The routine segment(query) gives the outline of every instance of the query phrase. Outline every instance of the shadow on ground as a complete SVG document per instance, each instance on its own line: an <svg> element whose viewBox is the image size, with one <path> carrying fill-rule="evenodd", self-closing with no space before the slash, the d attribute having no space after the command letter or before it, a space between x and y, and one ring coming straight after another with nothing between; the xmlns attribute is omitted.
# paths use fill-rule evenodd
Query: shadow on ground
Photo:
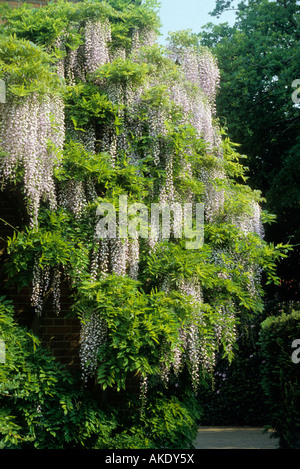
<svg viewBox="0 0 300 469"><path fill-rule="evenodd" d="M195 443L195 449L278 449L278 439L271 438L272 432L263 433L264 429L259 427L199 427L197 437Z"/></svg>

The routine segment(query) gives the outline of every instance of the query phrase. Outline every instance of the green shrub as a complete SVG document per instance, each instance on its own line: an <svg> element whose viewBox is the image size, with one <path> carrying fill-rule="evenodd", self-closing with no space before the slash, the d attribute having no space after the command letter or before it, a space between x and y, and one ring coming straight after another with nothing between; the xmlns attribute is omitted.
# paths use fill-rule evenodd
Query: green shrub
<svg viewBox="0 0 300 469"><path fill-rule="evenodd" d="M269 426L275 430L275 436L279 438L280 448L296 449L300 449L300 363L295 363L292 359L292 355L298 351L292 348L294 340L300 339L300 311L293 311L292 313L283 315L278 317L269 317L262 324L262 328L259 343L264 360L262 367L262 384L269 410L269 415L268 420Z"/></svg>
<svg viewBox="0 0 300 469"><path fill-rule="evenodd" d="M5 361L0 363L0 448L13 449L33 448L42 449L93 448L96 444L100 447L106 445L112 431L116 425L114 419L104 413L98 406L96 401L81 387L73 376L62 368L47 351L41 348L38 339L16 324L13 318L13 308L10 303L1 296L0 301L0 338L5 344Z"/></svg>

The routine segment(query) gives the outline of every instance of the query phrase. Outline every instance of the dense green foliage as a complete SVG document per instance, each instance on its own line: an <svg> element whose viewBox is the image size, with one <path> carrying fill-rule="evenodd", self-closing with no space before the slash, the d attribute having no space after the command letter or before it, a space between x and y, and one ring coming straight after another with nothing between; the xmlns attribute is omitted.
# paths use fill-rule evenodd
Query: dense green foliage
<svg viewBox="0 0 300 469"><path fill-rule="evenodd" d="M159 23L155 10L156 1L132 2L126 0L96 1L74 3L58 1L38 10L26 5L16 9L2 8L3 28L0 35L0 73L8 82L8 103L25 102L33 96L58 95L63 99L66 130L63 147L53 153L59 163L53 167L53 182L61 201L54 208L43 193L35 222L22 226L7 240L6 279L13 287L33 287L34 305L40 315L52 295L56 306L57 282L62 276L72 293L72 312L87 329L82 355L85 371L93 372L84 383L96 390L97 400L39 348L39 340L13 324L11 306L3 300L3 336L8 345L7 363L0 368L3 406L2 447L169 448L191 447L200 413L196 408L196 392L207 383L216 352L228 363L234 358L237 346L236 333L245 334L263 310L264 302L261 275L263 271L266 283L278 283L277 263L287 255L288 245L267 243L247 222L255 218L254 207L263 201L260 192L246 185L247 172L242 163L244 159L221 128L219 148L212 148L186 120L183 107L168 97L168 89L175 84L187 88L186 97L200 97L197 84L186 81L179 64L173 62L166 50L156 45L141 46L131 53L135 31L156 31ZM213 199L222 201L205 227L203 249L187 250L183 239L159 240L153 251L143 238L139 246L139 270L136 278L110 271L103 275L96 261L103 247L95 235L99 202L111 203L119 210L119 195L126 195L129 203L142 202L148 207L159 200L159 188L169 190L172 183L183 201L192 193L194 202L205 202L207 186ZM111 59L92 72L86 67L70 78L72 52L77 53L79 67L91 19L111 25L111 39L108 46ZM199 54L209 59L208 51L193 36L179 33L172 36L171 44L183 53ZM113 390L123 397L123 409L110 409L100 400ZM126 395L128 379L133 376L141 386L141 396ZM21 184L28 173L20 163L12 182ZM199 286L201 301L181 288L185 284ZM111 136L120 142L115 154L112 145L104 149L102 143ZM263 223L271 223L274 217L266 211L261 214ZM206 96L203 100L203 120L207 115L209 100ZM153 119L158 116L164 124L153 131ZM182 331L186 332L190 349L186 350ZM219 174L205 184L203 176L208 175ZM61 61L65 59L65 79L61 75ZM110 261L118 271L120 257ZM47 150L56 146L49 138ZM139 98L138 105L132 103L135 93ZM212 129L219 124L214 116ZM175 369L174 356L180 358ZM199 366L200 350L204 358ZM170 183L170 160L173 166Z"/></svg>
<svg viewBox="0 0 300 469"><path fill-rule="evenodd" d="M32 93L33 91L41 93L49 89L57 91L61 83L51 67L51 61L56 58L27 40L19 39L17 42L15 37L11 36L3 36L1 40L0 65L0 77L5 80L9 77L9 86L7 91L17 96L22 97Z"/></svg>
<svg viewBox="0 0 300 469"><path fill-rule="evenodd" d="M265 426L268 421L268 408L263 390L261 384L261 376L260 372L264 358L257 344L258 336L260 329L260 321L255 321L239 335L238 346L238 350L231 364L220 356L212 377L212 381L209 386L203 386L199 393L199 405L201 406L203 414L201 421L203 425L230 426Z"/></svg>
<svg viewBox="0 0 300 469"><path fill-rule="evenodd" d="M178 335L178 322L184 318L184 309L180 304L180 295L168 298L160 293L151 292L150 283L146 294L140 283L125 277L122 281L112 276L97 283L92 281L90 268L94 245L95 212L100 200L114 201L125 191L131 201L144 200L154 185L148 175L164 179L164 171L151 168L151 135L131 139L130 145L143 155L138 169L129 164L125 151L113 166L106 152L91 153L68 132L63 152L58 155L62 163L55 169L55 183L63 190L70 181L87 186L92 181L99 197L90 202L79 216L68 207L51 210L46 202L41 203L37 227L21 226L7 242L6 280L14 287L32 286L37 267L44 272L52 272L61 269L74 294L74 313L82 317L83 322L89 320L88 315L98 309L105 319L110 341L98 353L101 359L97 374L98 387L126 391L126 380L129 375L140 373L143 377L154 375L153 384L149 383L149 393L140 401L135 395L123 396L123 409L110 409L82 387L82 383L60 367L47 352L41 349L38 339L18 326L12 319L13 309L4 299L2 304L1 333L7 348L6 363L1 365L1 447L6 448L167 448L190 447L196 434L196 401L189 389L167 395L163 386L160 391L154 378L165 358L159 346L163 338L168 348L174 348ZM134 6L129 2L103 2L71 4L60 2L43 9L35 9L25 5L18 9L2 11L6 22L1 31L1 75L8 83L8 99L22 98L33 93L57 92L64 97L67 121L73 124L75 130L84 133L90 124L96 124L100 130L105 126L112 126L118 133L122 131L124 123L119 114L123 107L112 102L107 93L97 86L93 79L65 87L55 74L55 64L63 57L55 42L64 31L68 47L76 49L84 40L80 26L86 18L108 17L112 26L112 48L122 45L130 50L132 30L143 25L154 27L158 24L156 16L148 5ZM136 86L150 75L155 76L163 68L170 77L174 67L157 46L145 52L145 61L138 65L129 60L118 60L103 67L98 73L99 79ZM171 103L164 98L164 85L145 92L145 107L138 119L147 120L147 105L171 107ZM180 140L186 138L183 131L175 135L176 119L169 124L175 128L168 143L180 152ZM56 280L52 277L47 290L43 291L42 303L46 308ZM21 184L25 173L21 166L12 182ZM11 61L17 56L23 60Z"/></svg>
<svg viewBox="0 0 300 469"><path fill-rule="evenodd" d="M262 384L269 410L269 413L267 421L270 427L275 430L275 434L279 439L281 448L300 449L300 394L299 390L300 378L299 355L300 315L297 310L289 314L284 314L279 317L269 317L262 324L261 332L259 343L263 360L262 373Z"/></svg>
<svg viewBox="0 0 300 469"><path fill-rule="evenodd" d="M107 445L112 431L116 426L113 416L104 413L89 393L81 390L75 378L68 372L63 369L48 352L42 349L38 338L18 325L13 318L14 310L10 302L1 296L0 309L0 336L6 345L6 361L0 365L0 448L28 448L45 449L90 448L97 444Z"/></svg>
<svg viewBox="0 0 300 469"><path fill-rule="evenodd" d="M131 36L133 29L152 26L154 29L158 30L160 23L157 13L157 0L148 0L140 4L132 2L129 0L112 0L100 2L96 1L82 2L78 5L71 2L60 1L54 3L48 4L46 8L33 8L32 5L25 3L15 10L1 5L2 17L9 22L5 23L3 27L5 34L6 26L8 34L15 34L19 37L22 37L36 44L53 47L53 43L59 36L67 34L68 47L75 48L82 43L82 36L78 30L78 26L82 26L86 19L92 18L96 20L104 17L109 19L112 25L112 47L118 47L121 45L130 48Z"/></svg>
<svg viewBox="0 0 300 469"><path fill-rule="evenodd" d="M191 405L187 402L183 403L174 395L169 397L159 393L151 398L143 408L142 412L132 396L119 416L116 409L101 408L96 398L80 385L77 377L72 375L54 360L50 353L43 349L38 338L18 325L13 318L14 311L11 302L1 296L0 301L0 337L6 346L6 360L0 367L0 449L69 449L152 448L189 448L196 434L196 422L191 415ZM126 416L124 420L123 412Z"/></svg>
<svg viewBox="0 0 300 469"><path fill-rule="evenodd" d="M277 243L279 239L294 245L294 251L282 265L280 272L285 288L279 290L282 299L288 300L290 295L297 299L299 284L299 203L300 199L298 178L299 170L299 148L300 114L296 81L300 77L299 58L300 16L299 3L295 0L258 0L252 1L231 2L218 1L212 14L222 18L222 12L233 7L236 11L236 19L233 27L224 22L218 25L208 24L200 34L201 43L212 48L218 59L221 72L221 82L220 91L217 97L217 106L219 117L227 128L230 138L241 145L241 151L248 155L249 183L251 187L261 190L266 199L265 207L271 210L277 217L277 223L266 229L267 239ZM273 289L270 296L275 294Z"/></svg>

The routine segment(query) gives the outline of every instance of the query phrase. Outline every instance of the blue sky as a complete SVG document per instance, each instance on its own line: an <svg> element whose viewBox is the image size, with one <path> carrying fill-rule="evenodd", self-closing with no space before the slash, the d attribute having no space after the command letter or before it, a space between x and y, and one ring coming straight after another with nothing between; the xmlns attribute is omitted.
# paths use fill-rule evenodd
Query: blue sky
<svg viewBox="0 0 300 469"><path fill-rule="evenodd" d="M163 35L158 41L163 44L167 36L169 31L176 31L182 29L190 29L196 33L200 32L202 26L209 22L218 23L227 21L232 25L234 21L234 12L227 12L223 14L219 20L208 15L215 8L215 0L160 0L161 5L160 12L160 16L162 24L161 32Z"/></svg>

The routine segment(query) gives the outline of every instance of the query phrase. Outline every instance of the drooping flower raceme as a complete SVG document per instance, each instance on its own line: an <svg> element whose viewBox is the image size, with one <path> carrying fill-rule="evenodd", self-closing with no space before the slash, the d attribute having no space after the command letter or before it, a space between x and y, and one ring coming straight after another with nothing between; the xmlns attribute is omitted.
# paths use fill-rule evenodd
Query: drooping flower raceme
<svg viewBox="0 0 300 469"><path fill-rule="evenodd" d="M34 93L21 99L12 99L2 105L2 112L0 116L0 131L1 147L6 155L2 160L0 166L0 173L4 183L17 177L17 170L24 171L24 180L25 192L28 205L28 211L31 218L31 224L36 225L41 199L49 201L50 208L54 210L57 205L53 174L55 168L59 163L59 153L62 149L64 142L64 105L62 99L48 95L39 96Z"/></svg>
<svg viewBox="0 0 300 469"><path fill-rule="evenodd" d="M82 377L85 384L89 377L94 375L97 369L98 361L98 356L99 347L105 343L106 339L107 331L105 323L99 316L97 313L93 313L90 317L83 318L81 324L81 340L80 357L82 372Z"/></svg>

